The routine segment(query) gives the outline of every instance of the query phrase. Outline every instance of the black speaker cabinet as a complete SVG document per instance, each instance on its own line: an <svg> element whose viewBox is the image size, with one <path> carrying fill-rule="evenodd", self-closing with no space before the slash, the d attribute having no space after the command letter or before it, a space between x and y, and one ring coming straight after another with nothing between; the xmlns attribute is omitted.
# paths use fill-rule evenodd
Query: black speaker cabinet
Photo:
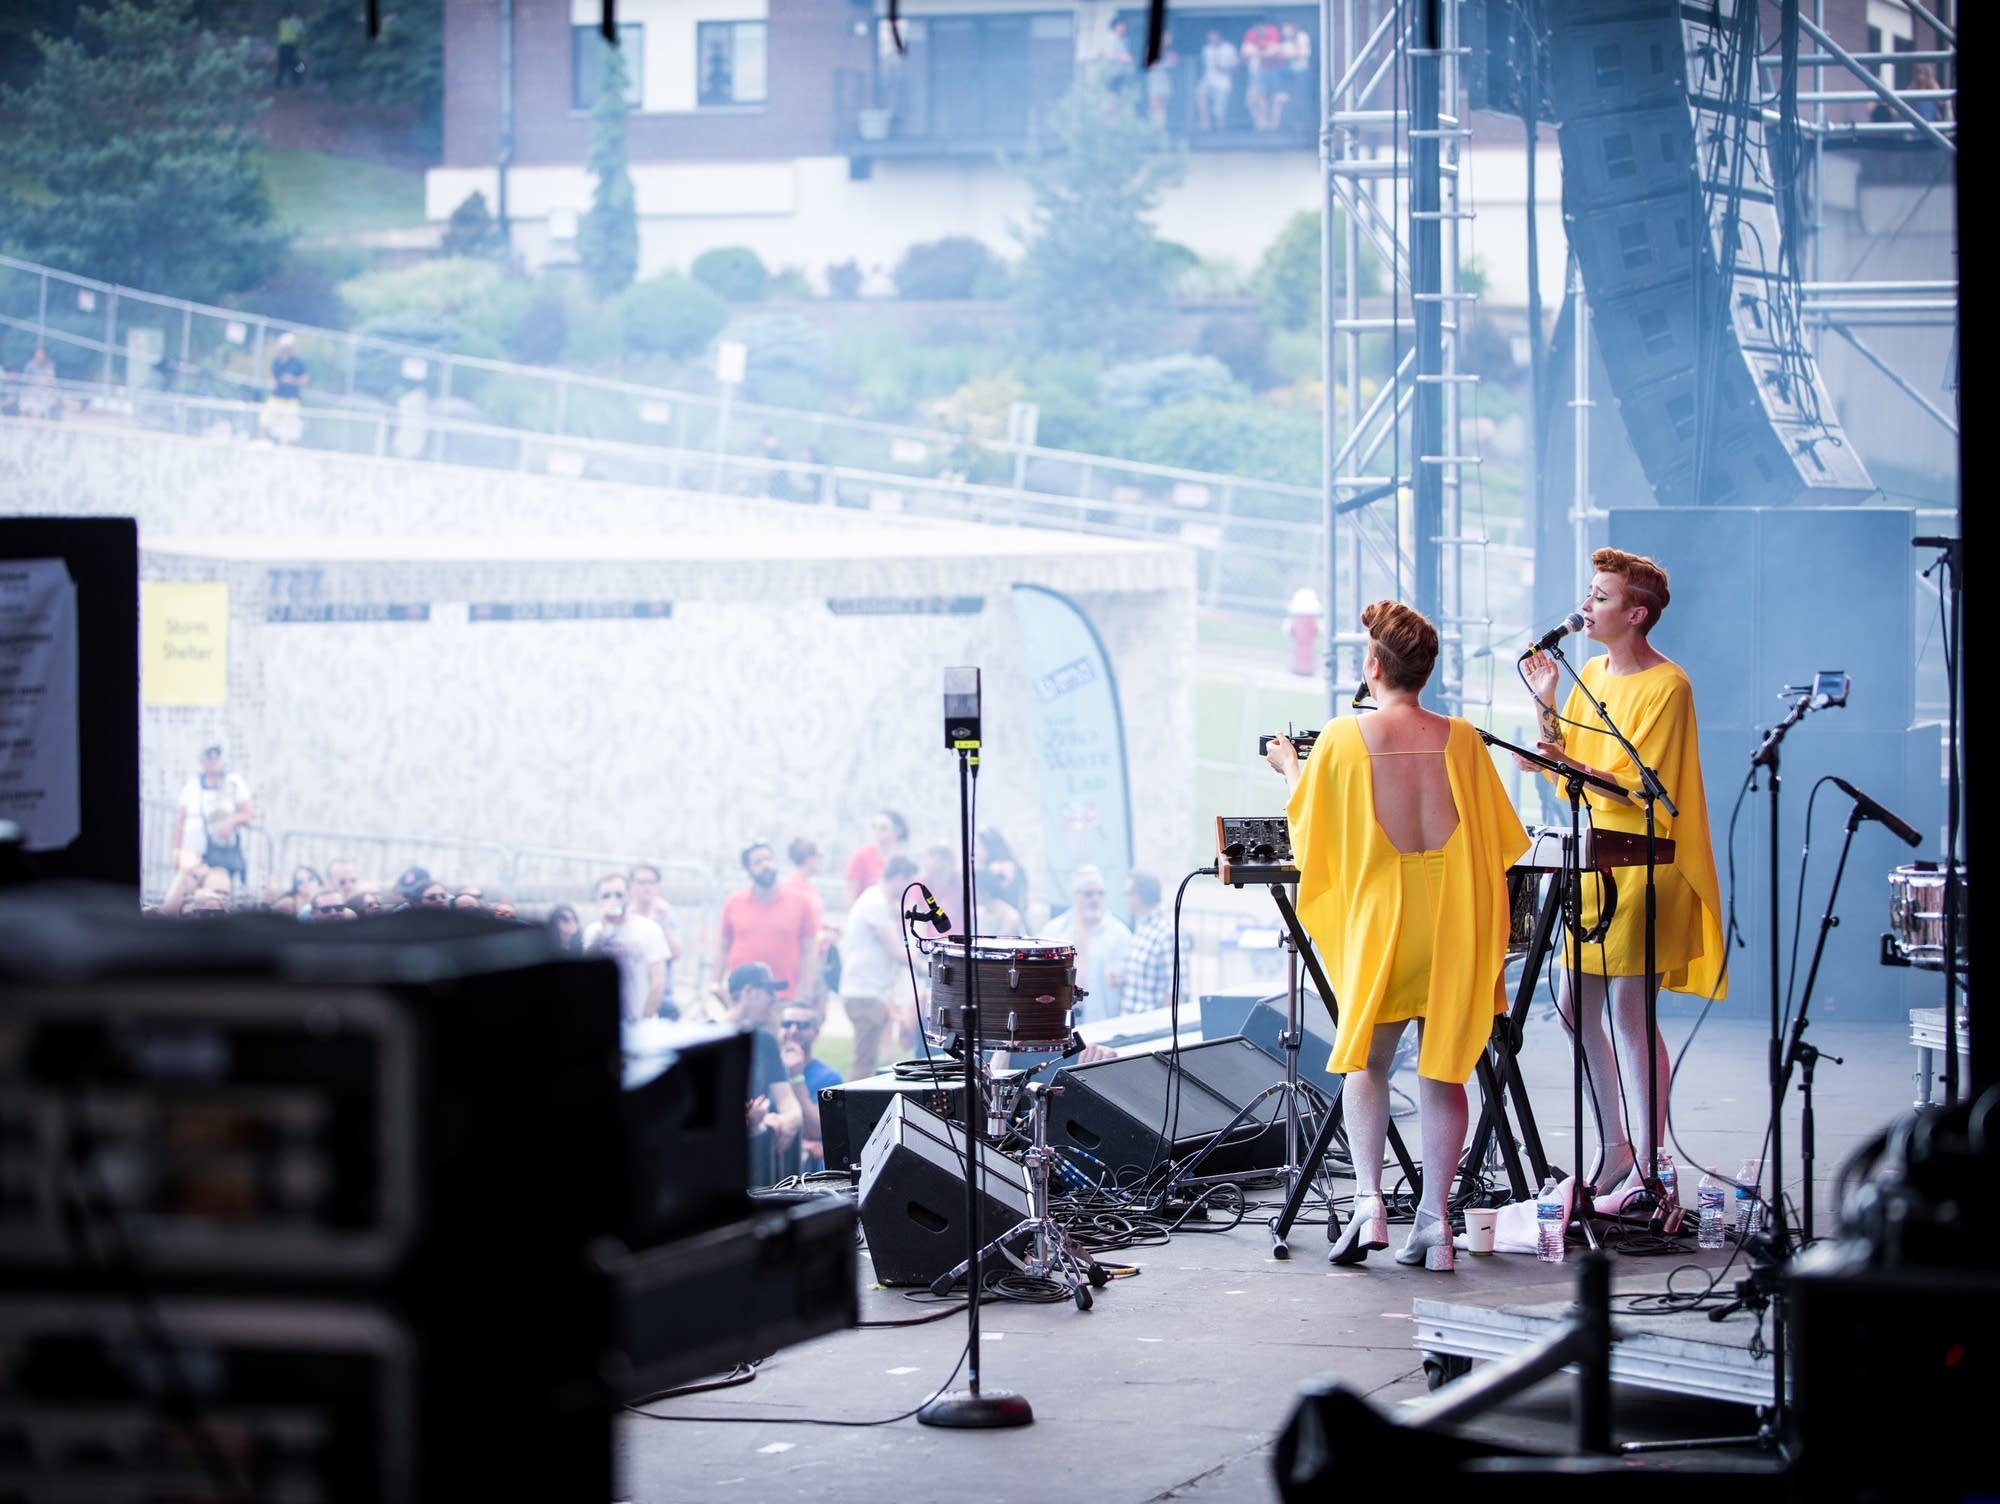
<svg viewBox="0 0 2000 1504"><path fill-rule="evenodd" d="M624 1234L629 1247L643 1248L744 1215L748 1210L749 1137L742 1105L748 1099L752 1035L733 1025L682 1024L673 1050L629 1073L621 1101L630 1164Z"/></svg>
<svg viewBox="0 0 2000 1504"><path fill-rule="evenodd" d="M826 1165L830 1169L858 1172L865 1144L890 1105L899 1098L909 1100L953 1124L963 1123L963 1080L957 1076L938 1080L908 1080L886 1075L877 1075L823 1089L819 1100Z"/></svg>
<svg viewBox="0 0 2000 1504"><path fill-rule="evenodd" d="M1288 1019L1283 994L1252 999L1224 996L1201 999L1203 1037L1219 1039L1229 1034L1240 1034L1282 1065L1284 1054L1282 1038ZM1339 1083L1324 1070L1333 1050L1333 1022L1309 982L1301 1006L1302 1037L1299 1060L1300 1080L1330 1093ZM1211 1023L1211 1004L1215 1015Z"/></svg>
<svg viewBox="0 0 2000 1504"><path fill-rule="evenodd" d="M980 1245L1033 1215L1027 1169L986 1143L979 1144L981 1175L980 1224L969 1240L966 1227L967 1195L963 1171L966 1133L903 1095L894 1095L862 1150L858 1199L860 1220L879 1283L886 1286L928 1285L963 1261L973 1245Z"/></svg>
<svg viewBox="0 0 2000 1504"><path fill-rule="evenodd" d="M1078 1149L1100 1161L1109 1177L1185 1159L1210 1142L1247 1103L1283 1080L1283 1065L1240 1034L1168 1052L1131 1057L1067 1068L1057 1078L1064 1089L1050 1108L1050 1140L1057 1147ZM1280 1099L1274 1093L1207 1155L1199 1173L1249 1175L1282 1167L1284 1157L1284 1121Z"/></svg>

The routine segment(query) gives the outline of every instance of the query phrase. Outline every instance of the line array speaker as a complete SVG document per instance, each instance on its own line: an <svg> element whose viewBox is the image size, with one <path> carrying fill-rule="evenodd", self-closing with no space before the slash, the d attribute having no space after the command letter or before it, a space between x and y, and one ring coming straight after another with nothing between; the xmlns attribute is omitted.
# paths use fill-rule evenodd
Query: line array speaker
<svg viewBox="0 0 2000 1504"><path fill-rule="evenodd" d="M1547 0L1541 9L1543 78L1559 122L1565 219L1595 320L1597 344L1631 443L1659 504L1717 506L1852 502L1876 490L1838 420L1798 316L1798 290L1784 257L1763 117L1732 98L1736 50L1756 43L1732 15L1664 0Z"/></svg>

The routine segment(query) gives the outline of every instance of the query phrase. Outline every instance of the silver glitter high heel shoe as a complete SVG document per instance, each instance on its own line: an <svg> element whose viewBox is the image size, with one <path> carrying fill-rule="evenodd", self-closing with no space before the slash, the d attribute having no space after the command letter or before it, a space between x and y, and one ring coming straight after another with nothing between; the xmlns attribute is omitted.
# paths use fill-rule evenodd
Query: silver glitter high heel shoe
<svg viewBox="0 0 2000 1504"><path fill-rule="evenodd" d="M1431 1214L1420 1211L1404 1244L1394 1255L1398 1264L1411 1265L1421 1262L1432 1272L1452 1272L1455 1268L1455 1251L1450 1223Z"/></svg>
<svg viewBox="0 0 2000 1504"><path fill-rule="evenodd" d="M1355 1265L1363 1262L1368 1251L1385 1249L1388 1245L1386 1211L1380 1193L1363 1193L1355 1196L1349 1222L1341 1237L1330 1250L1329 1261L1337 1265Z"/></svg>

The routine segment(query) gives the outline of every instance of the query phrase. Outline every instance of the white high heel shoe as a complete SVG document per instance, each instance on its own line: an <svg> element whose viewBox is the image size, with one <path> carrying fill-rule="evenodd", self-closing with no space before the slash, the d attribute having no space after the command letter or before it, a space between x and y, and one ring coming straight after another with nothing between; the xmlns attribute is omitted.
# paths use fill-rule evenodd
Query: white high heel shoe
<svg viewBox="0 0 2000 1504"><path fill-rule="evenodd" d="M1341 1237L1330 1250L1329 1261L1337 1265L1355 1265L1363 1262L1368 1251L1385 1249L1388 1245L1386 1211L1380 1193L1363 1193L1355 1195L1350 1220Z"/></svg>
<svg viewBox="0 0 2000 1504"><path fill-rule="evenodd" d="M1421 1261L1431 1272L1452 1272L1455 1268L1455 1250L1449 1221L1420 1210L1408 1238L1394 1256L1399 1264L1413 1265Z"/></svg>

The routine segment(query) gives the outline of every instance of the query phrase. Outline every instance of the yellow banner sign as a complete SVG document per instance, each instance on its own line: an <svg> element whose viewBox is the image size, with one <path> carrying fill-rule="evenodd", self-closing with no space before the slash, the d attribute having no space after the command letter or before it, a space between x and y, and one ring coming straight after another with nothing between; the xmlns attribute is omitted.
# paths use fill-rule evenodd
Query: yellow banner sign
<svg viewBox="0 0 2000 1504"><path fill-rule="evenodd" d="M141 615L143 704L162 706L222 706L227 702L228 588L224 583L142 583Z"/></svg>

